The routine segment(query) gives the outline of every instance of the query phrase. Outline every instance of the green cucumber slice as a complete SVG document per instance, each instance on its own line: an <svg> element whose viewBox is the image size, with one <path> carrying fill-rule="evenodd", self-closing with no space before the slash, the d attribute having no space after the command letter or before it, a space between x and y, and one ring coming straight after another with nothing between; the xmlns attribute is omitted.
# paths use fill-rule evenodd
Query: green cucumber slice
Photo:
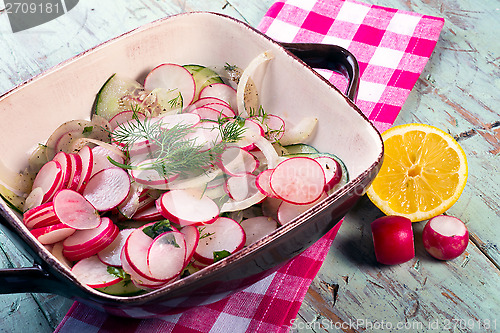
<svg viewBox="0 0 500 333"><path fill-rule="evenodd" d="M134 285L134 283L129 279L125 279L127 280L123 280L116 284L106 287L100 288L96 288L96 290L98 290L104 293L112 295L123 296L132 296L140 294L144 292L145 291L141 289Z"/></svg>
<svg viewBox="0 0 500 333"><path fill-rule="evenodd" d="M218 83L224 83L221 77L216 72L211 69L204 66L192 64L182 66L190 72L193 77L195 81L196 88L195 95L195 100L198 99L200 91L207 86L211 84Z"/></svg>
<svg viewBox="0 0 500 333"><path fill-rule="evenodd" d="M94 113L108 120L120 112L128 110L128 106L123 105L121 102L124 96L131 95L137 89L143 89L142 85L136 81L131 79L119 76L120 75L113 74L104 84L98 92L95 104Z"/></svg>
<svg viewBox="0 0 500 333"><path fill-rule="evenodd" d="M277 149L278 155L284 156L285 155L297 154L301 154L320 153L317 149L312 146L307 144L300 143L298 144L293 144L284 146L280 146L278 145L276 151Z"/></svg>

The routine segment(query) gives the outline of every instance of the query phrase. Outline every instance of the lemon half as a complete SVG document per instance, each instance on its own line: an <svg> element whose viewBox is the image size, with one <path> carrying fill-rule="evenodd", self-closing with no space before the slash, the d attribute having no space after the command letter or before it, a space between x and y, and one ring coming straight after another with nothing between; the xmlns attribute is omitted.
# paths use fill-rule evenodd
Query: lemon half
<svg viewBox="0 0 500 333"><path fill-rule="evenodd" d="M425 220L441 214L451 207L459 198L466 184L468 172L467 160L464 151L451 135L435 127L423 124L408 124L393 127L386 131L382 135L385 153L384 160L380 171L367 191L368 198L386 215L398 215L407 217L413 222Z"/></svg>

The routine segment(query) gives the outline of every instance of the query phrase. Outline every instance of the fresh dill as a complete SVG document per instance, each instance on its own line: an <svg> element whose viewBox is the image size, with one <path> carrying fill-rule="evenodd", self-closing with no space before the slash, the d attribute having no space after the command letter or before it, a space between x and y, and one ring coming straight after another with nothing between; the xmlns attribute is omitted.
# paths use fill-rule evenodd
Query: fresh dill
<svg viewBox="0 0 500 333"><path fill-rule="evenodd" d="M111 160L113 164L126 169L139 169L143 170L154 169L161 175L168 177L176 175L187 176L201 172L215 161L223 152L228 143L236 142L242 138L245 128L237 121L221 121L214 125L214 130L220 131L220 142L214 143L210 149L206 149L203 144L199 144L195 134L195 130L191 125L177 124L168 129L163 128L161 119L151 118L139 119L138 114L141 108L134 108L133 120L124 123L117 127L112 133L114 141L130 150L135 143L146 142L148 146L156 148L150 150L150 158L153 162L137 166L124 164Z"/></svg>

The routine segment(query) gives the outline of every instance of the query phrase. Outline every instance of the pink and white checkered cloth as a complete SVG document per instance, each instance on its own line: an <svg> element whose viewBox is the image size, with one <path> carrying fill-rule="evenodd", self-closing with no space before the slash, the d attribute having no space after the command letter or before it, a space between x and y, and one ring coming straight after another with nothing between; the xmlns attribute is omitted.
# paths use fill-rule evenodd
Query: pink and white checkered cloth
<svg viewBox="0 0 500 333"><path fill-rule="evenodd" d="M444 23L443 19L395 9L371 5L351 0L283 0L273 4L259 25L260 30L276 40L283 42L309 42L341 45L353 53L359 62L361 75L357 104L380 131L384 131L392 125L432 52ZM215 303L189 310L180 314L142 320L113 317L76 302L54 332L118 332L122 333L159 332L287 332L296 316L309 286L316 275L340 227L340 222L335 228L307 250L275 273L247 288ZM345 89L345 82L330 72L320 71L341 89Z"/></svg>

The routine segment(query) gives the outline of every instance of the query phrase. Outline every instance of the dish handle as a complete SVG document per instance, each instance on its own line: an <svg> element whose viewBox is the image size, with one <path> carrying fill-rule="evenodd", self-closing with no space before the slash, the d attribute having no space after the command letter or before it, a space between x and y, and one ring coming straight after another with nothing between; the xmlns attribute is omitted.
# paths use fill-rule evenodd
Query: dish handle
<svg viewBox="0 0 500 333"><path fill-rule="evenodd" d="M64 289L62 281L52 274L44 267L44 263L40 256L31 249L18 235L12 228L2 215L0 218L0 229L21 253L30 260L33 260L33 267L6 268L0 269L0 294L27 293L35 292L36 293L55 293L60 294Z"/></svg>
<svg viewBox="0 0 500 333"><path fill-rule="evenodd" d="M331 70L342 75L348 79L348 85L345 94L351 101L356 102L359 84L359 66L357 61L353 54L344 48L336 45L309 43L279 43L285 48L312 68L318 68Z"/></svg>

